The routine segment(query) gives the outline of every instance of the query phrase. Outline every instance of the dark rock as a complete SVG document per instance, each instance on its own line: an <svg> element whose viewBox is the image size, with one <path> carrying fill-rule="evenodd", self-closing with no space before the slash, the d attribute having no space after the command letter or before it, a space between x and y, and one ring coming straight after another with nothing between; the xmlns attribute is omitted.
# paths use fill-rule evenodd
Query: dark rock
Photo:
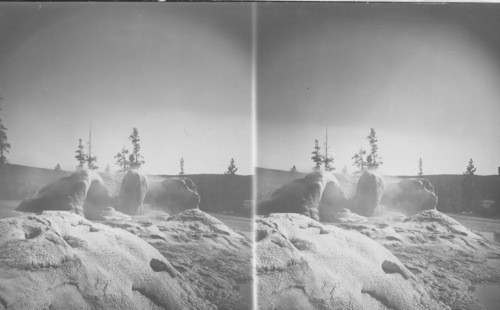
<svg viewBox="0 0 500 310"><path fill-rule="evenodd" d="M319 220L318 208L324 190L327 183L336 181L334 177L329 173L321 172L320 171L311 173L300 179L297 179L279 188L272 193L270 197L265 199L258 204L257 209L258 214L285 213L296 213L305 215L314 219Z"/></svg>
<svg viewBox="0 0 500 310"><path fill-rule="evenodd" d="M327 183L322 195L320 203L319 212L319 217L320 221L325 222L331 222L337 219L337 214L342 210L348 206L348 200L344 192L339 183L335 181L330 181L332 182Z"/></svg>
<svg viewBox="0 0 500 310"><path fill-rule="evenodd" d="M415 178L413 179L406 179L396 183L387 183L384 192L381 204L394 211L400 212L406 215L411 215L416 214L424 210L431 210L436 208L438 200L438 198L434 192L434 188L430 182L424 179Z"/></svg>
<svg viewBox="0 0 500 310"><path fill-rule="evenodd" d="M198 193L197 188L193 181L187 178L172 178L170 179L166 179L160 182L152 183L147 193L145 200L154 208L159 209L172 215L188 209L197 209L200 202L200 197Z"/></svg>
<svg viewBox="0 0 500 310"><path fill-rule="evenodd" d="M119 204L117 210L126 214L133 215L140 214L144 212L143 207L143 203L146 196L148 186L146 177L135 170L129 170L125 175L122 181L119 196Z"/></svg>
<svg viewBox="0 0 500 310"><path fill-rule="evenodd" d="M376 208L378 207L381 201L384 190L384 185L381 177L374 173L369 171L365 171L361 176L358 182L355 195L352 200L352 211L361 215L370 217L374 216Z"/></svg>
<svg viewBox="0 0 500 310"><path fill-rule="evenodd" d="M96 172L87 170L82 170L76 172L69 176L61 179L44 187L40 190L35 198L28 199L22 202L15 210L18 211L40 213L47 210L54 210L69 211L86 216L105 205L109 203L111 199L107 189L102 179ZM84 209L88 206L88 210Z"/></svg>

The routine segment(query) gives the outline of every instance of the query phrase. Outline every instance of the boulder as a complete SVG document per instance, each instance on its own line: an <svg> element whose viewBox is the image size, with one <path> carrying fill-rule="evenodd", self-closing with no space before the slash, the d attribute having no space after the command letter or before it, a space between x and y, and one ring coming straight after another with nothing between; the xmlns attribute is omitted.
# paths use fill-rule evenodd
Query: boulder
<svg viewBox="0 0 500 310"><path fill-rule="evenodd" d="M170 179L166 179L160 182L153 183L146 196L146 202L150 204L154 208L159 209L173 215L185 210L192 209L197 209L200 201L200 197L198 193L197 188L193 181L188 178L172 178Z"/></svg>
<svg viewBox="0 0 500 310"><path fill-rule="evenodd" d="M256 268L258 280L258 309L413 309L442 309L441 305L433 300L426 291L423 282L416 280L412 274L400 261L383 246L355 231L348 231L332 225L324 225L300 214L274 214L257 220Z"/></svg>
<svg viewBox="0 0 500 310"><path fill-rule="evenodd" d="M131 215L140 214L144 212L143 208L143 204L147 191L148 186L146 176L140 173L135 170L129 170L123 178L120 189L117 209L121 212Z"/></svg>
<svg viewBox="0 0 500 310"><path fill-rule="evenodd" d="M352 199L351 206L352 211L361 215L370 217L374 216L375 212L381 201L384 190L384 185L381 177L378 175L370 171L365 171L361 176L358 181L355 194Z"/></svg>
<svg viewBox="0 0 500 310"><path fill-rule="evenodd" d="M326 186L329 182L336 182L335 177L328 172L316 171L307 175L303 178L294 180L290 183L283 186L274 191L271 196L258 203L257 210L258 214L285 213L296 213L305 215L319 221L318 207L324 190Z"/></svg>
<svg viewBox="0 0 500 310"><path fill-rule="evenodd" d="M338 212L339 212L348 206L348 200L345 193L340 184L335 180L330 181L332 182L327 183L323 192L320 203L319 212L319 217L320 221L325 222L331 222L336 220Z"/></svg>
<svg viewBox="0 0 500 310"><path fill-rule="evenodd" d="M107 189L102 179L95 171L85 170L81 170L48 185L39 190L36 197L25 200L16 208L16 211L31 212L38 213L48 210L58 210L75 212L80 215L90 216L95 211L110 203L111 199Z"/></svg>
<svg viewBox="0 0 500 310"><path fill-rule="evenodd" d="M390 210L400 212L406 215L412 215L424 210L431 210L436 208L438 200L438 198L434 192L434 187L427 179L413 178L411 179L405 179L395 183L386 183L384 192L381 203Z"/></svg>

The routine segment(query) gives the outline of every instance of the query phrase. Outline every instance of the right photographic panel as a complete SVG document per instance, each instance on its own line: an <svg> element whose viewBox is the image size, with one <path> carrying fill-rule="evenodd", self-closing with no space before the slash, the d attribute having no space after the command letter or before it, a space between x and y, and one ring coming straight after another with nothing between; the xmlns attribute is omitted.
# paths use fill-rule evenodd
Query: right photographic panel
<svg viewBox="0 0 500 310"><path fill-rule="evenodd" d="M500 298L500 4L464 4L258 3L256 7L256 123L257 127L255 184L256 212L256 256L257 302L260 309L498 309Z"/></svg>

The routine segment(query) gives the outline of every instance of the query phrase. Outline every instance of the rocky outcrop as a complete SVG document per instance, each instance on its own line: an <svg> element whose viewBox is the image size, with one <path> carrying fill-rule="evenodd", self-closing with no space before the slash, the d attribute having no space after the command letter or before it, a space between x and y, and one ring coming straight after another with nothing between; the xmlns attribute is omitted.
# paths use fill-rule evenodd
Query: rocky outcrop
<svg viewBox="0 0 500 310"><path fill-rule="evenodd" d="M268 217L257 219L257 255L258 297L259 309L442 309L441 304L432 299L426 291L423 282L414 278L412 273L397 258L381 245L357 232L344 230L332 225L324 225L305 216L296 214L273 214Z"/></svg>
<svg viewBox="0 0 500 310"><path fill-rule="evenodd" d="M320 171L311 173L300 179L297 179L279 188L272 193L271 196L258 203L257 210L257 214L286 213L296 213L305 215L319 221L318 207L324 190L326 186L329 182L336 182L335 177L329 173Z"/></svg>
<svg viewBox="0 0 500 310"><path fill-rule="evenodd" d="M251 309L251 247L249 239L235 232L213 217L196 209L182 212L172 218L161 212L125 218L108 217L103 223L93 223L73 213L60 211L46 211L39 215L28 215L0 220L0 309Z"/></svg>
<svg viewBox="0 0 500 310"><path fill-rule="evenodd" d="M128 231L146 241L159 251L172 265L179 274L179 282L191 288L196 296L203 299L203 303L193 308L226 309L251 309L252 283L252 249L250 240L242 234L237 233L212 216L198 209L189 209L170 217L163 213L159 212L133 217L131 221L109 221L103 222L107 225L119 227Z"/></svg>
<svg viewBox="0 0 500 310"><path fill-rule="evenodd" d="M148 204L152 207L166 212L172 215L176 214L184 210L193 209L197 209L200 202L200 197L197 191L197 188L193 181L188 178L173 178L169 179L166 179L160 182L155 182L151 184L145 199Z"/></svg>
<svg viewBox="0 0 500 310"><path fill-rule="evenodd" d="M320 221L325 222L330 222L334 221L337 217L337 213L348 206L348 199L346 195L339 182L335 180L327 183L321 198L319 210L319 217Z"/></svg>
<svg viewBox="0 0 500 310"><path fill-rule="evenodd" d="M361 222L344 221L336 225L343 228L359 232L381 244L395 255L411 272L417 281L425 284L425 289L431 298L442 305L440 309L484 309L474 295L474 286L479 282L500 283L500 248L495 244L478 235L450 217L436 210L426 210L412 216L366 218Z"/></svg>
<svg viewBox="0 0 500 310"><path fill-rule="evenodd" d="M374 216L375 212L381 201L384 190L384 185L381 177L374 173L369 171L365 171L361 176L358 181L356 189L356 193L352 199L351 206L351 210L354 212L364 216Z"/></svg>
<svg viewBox="0 0 500 310"><path fill-rule="evenodd" d="M145 241L125 231L90 222L75 214L67 212L47 211L40 216L25 216L0 220L0 299L4 309L185 309L191 305L181 296L192 293L189 289L180 285L175 279L179 274L164 256ZM155 270L154 266L163 265L162 270Z"/></svg>
<svg viewBox="0 0 500 310"><path fill-rule="evenodd" d="M39 213L48 210L59 210L75 212L80 215L90 216L90 214L96 212L103 206L109 203L111 198L105 185L101 177L95 171L81 170L48 185L39 190L36 197L24 201L15 209L18 211Z"/></svg>
<svg viewBox="0 0 500 310"><path fill-rule="evenodd" d="M140 173L135 170L129 170L125 175L122 180L119 195L118 202L119 200L117 210L126 214L133 215L140 214L144 212L143 204L147 191L148 186L146 176Z"/></svg>
<svg viewBox="0 0 500 310"><path fill-rule="evenodd" d="M406 215L411 215L419 213L421 211L435 209L437 205L438 198L434 192L434 188L430 182L425 179L416 178L412 179L405 179L395 183L386 183L384 193L381 204L388 208L390 210L400 212Z"/></svg>

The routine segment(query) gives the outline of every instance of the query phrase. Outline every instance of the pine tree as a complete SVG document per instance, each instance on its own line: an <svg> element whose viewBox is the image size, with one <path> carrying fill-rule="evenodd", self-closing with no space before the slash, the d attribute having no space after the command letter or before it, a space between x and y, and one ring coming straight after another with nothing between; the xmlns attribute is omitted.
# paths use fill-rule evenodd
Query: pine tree
<svg viewBox="0 0 500 310"><path fill-rule="evenodd" d="M182 176L184 175L184 161L183 157L181 157L180 162L180 170L179 175Z"/></svg>
<svg viewBox="0 0 500 310"><path fill-rule="evenodd" d="M237 170L238 170L235 165L235 164L233 157L230 161L229 165L226 172L223 174L231 175L235 175Z"/></svg>
<svg viewBox="0 0 500 310"><path fill-rule="evenodd" d="M315 165L314 169L319 170L323 162L323 157L320 152L321 148L319 147L318 140L316 139L314 140L315 144L314 149L312 153L311 153L313 156L311 158L315 164Z"/></svg>
<svg viewBox="0 0 500 310"><path fill-rule="evenodd" d="M129 150L126 149L124 145L122 149L114 158L116 159L116 163L115 164L120 168L119 172L124 172L124 173L128 171L130 167L130 162L128 159Z"/></svg>
<svg viewBox="0 0 500 310"><path fill-rule="evenodd" d="M325 170L326 171L331 171L336 169L333 166L334 159L333 157L329 157L328 150L329 150L328 141L328 129L326 126L325 148L325 154L323 157L323 162Z"/></svg>
<svg viewBox="0 0 500 310"><path fill-rule="evenodd" d="M375 169L384 163L380 160L382 159L378 154L378 149L376 133L374 128L370 128L370 133L366 138L369 142L371 150L371 151L368 158L367 159L367 166Z"/></svg>
<svg viewBox="0 0 500 310"><path fill-rule="evenodd" d="M60 164L57 164L54 169L56 171L62 171Z"/></svg>
<svg viewBox="0 0 500 310"><path fill-rule="evenodd" d="M99 167L94 164L97 162L97 158L96 156L92 156L92 135L91 126L89 132L88 150L87 161L88 169L93 170L99 169L97 168Z"/></svg>
<svg viewBox="0 0 500 310"><path fill-rule="evenodd" d="M134 127L132 133L129 137L132 143L133 147L132 153L129 156L130 166L133 167L139 167L145 163L144 158L140 153L140 139L137 128Z"/></svg>
<svg viewBox="0 0 500 310"><path fill-rule="evenodd" d="M297 169L295 165L293 165L290 170L290 172L295 173L297 172Z"/></svg>
<svg viewBox="0 0 500 310"><path fill-rule="evenodd" d="M78 163L79 164L75 167L80 170L84 168L85 163L87 163L87 154L85 154L84 150L84 146L80 137L78 140L78 143L79 141L77 148L75 157Z"/></svg>
<svg viewBox="0 0 500 310"><path fill-rule="evenodd" d="M422 177L423 175L423 163L422 158L419 158L419 165L418 163L419 169L418 176Z"/></svg>
<svg viewBox="0 0 500 310"><path fill-rule="evenodd" d="M95 164L97 161L97 157L95 156L88 156L87 159L88 169L93 170L97 170L99 167Z"/></svg>
<svg viewBox="0 0 500 310"><path fill-rule="evenodd" d="M347 173L347 168L345 165L342 170L342 174L345 175L347 175L348 171Z"/></svg>
<svg viewBox="0 0 500 310"><path fill-rule="evenodd" d="M107 164L105 168L105 172L108 173L112 172L111 171L109 164Z"/></svg>
<svg viewBox="0 0 500 310"><path fill-rule="evenodd" d="M7 162L6 153L9 153L9 151L11 147L10 143L7 140L7 135L6 133L7 129L3 124L1 117L0 120L0 167L4 166ZM1 105L1 102L3 99L0 95L0 117L2 113Z"/></svg>
<svg viewBox="0 0 500 310"><path fill-rule="evenodd" d="M479 196L477 192L476 185L476 178L475 174L476 170L472 159L470 159L466 170L463 174L461 182L461 192L460 207L462 211L472 211L479 206Z"/></svg>
<svg viewBox="0 0 500 310"><path fill-rule="evenodd" d="M357 167L359 170L361 172L366 171L365 170L367 166L367 161L365 161L365 159L366 151L361 148L360 149L352 158L354 162L353 161L353 166Z"/></svg>

